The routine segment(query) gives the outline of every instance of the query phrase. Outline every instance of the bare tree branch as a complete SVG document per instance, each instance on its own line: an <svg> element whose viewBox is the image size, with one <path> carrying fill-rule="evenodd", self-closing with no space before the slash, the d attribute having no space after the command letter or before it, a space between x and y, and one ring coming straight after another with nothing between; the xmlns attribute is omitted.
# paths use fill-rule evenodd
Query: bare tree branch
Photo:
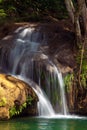
<svg viewBox="0 0 87 130"><path fill-rule="evenodd" d="M73 24L74 22L74 15L75 9L72 1L70 0L65 0L66 7L70 17L72 21Z"/></svg>

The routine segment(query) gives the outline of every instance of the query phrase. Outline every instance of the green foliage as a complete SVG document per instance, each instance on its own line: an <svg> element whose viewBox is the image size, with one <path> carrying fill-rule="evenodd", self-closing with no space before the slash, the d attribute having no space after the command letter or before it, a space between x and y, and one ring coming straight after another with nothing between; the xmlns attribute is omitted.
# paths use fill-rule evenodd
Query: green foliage
<svg viewBox="0 0 87 130"><path fill-rule="evenodd" d="M1 23L5 20L7 15L6 14L4 10L2 9L0 9L0 23Z"/></svg>
<svg viewBox="0 0 87 130"><path fill-rule="evenodd" d="M3 1L4 0L0 0L0 5Z"/></svg>
<svg viewBox="0 0 87 130"><path fill-rule="evenodd" d="M82 67L81 78L81 83L83 87L87 87L87 60L83 59Z"/></svg>
<svg viewBox="0 0 87 130"><path fill-rule="evenodd" d="M1 18L6 17L6 14L4 10L2 9L0 9L0 17L3 17Z"/></svg>
<svg viewBox="0 0 87 130"><path fill-rule="evenodd" d="M9 110L10 116L11 117L17 115L19 115L22 111L25 107L26 109L27 103L26 102L24 103L20 106L19 107L18 109L16 106L14 106Z"/></svg>
<svg viewBox="0 0 87 130"><path fill-rule="evenodd" d="M30 96L29 95L26 101L27 106L28 105L32 105L33 98Z"/></svg>
<svg viewBox="0 0 87 130"><path fill-rule="evenodd" d="M28 105L32 105L33 98L30 96L25 100L27 101L22 104L23 105L17 106L16 105L11 108L10 107L9 114L10 112L10 117L12 117L16 115L20 115L18 114L22 113L23 109L25 109Z"/></svg>
<svg viewBox="0 0 87 130"><path fill-rule="evenodd" d="M87 88L87 56L86 51L87 53L86 47L85 50L83 50L81 45L79 47L79 51L77 56L76 59L78 69L79 69L79 67L81 63L81 55L82 51L84 51L82 62L81 68L81 72L80 75L79 73L80 77L81 86L85 88L86 86ZM78 77L78 73L77 72L76 77ZM78 80L78 79L77 78L77 80ZM78 71L78 70L77 70L77 71Z"/></svg>
<svg viewBox="0 0 87 130"><path fill-rule="evenodd" d="M65 87L66 85L66 90L69 91L72 86L73 81L74 79L74 75L72 74L67 74L64 79Z"/></svg>
<svg viewBox="0 0 87 130"><path fill-rule="evenodd" d="M6 15L9 20L9 17L12 21L12 19L15 20L21 19L22 20L26 20L28 21L30 19L39 20L43 17L41 16L48 15L52 15L54 17L58 18L62 18L66 17L66 12L67 12L65 7L64 0L60 1L62 0L24 0L26 1L22 0L0 0L0 9L2 9Z"/></svg>

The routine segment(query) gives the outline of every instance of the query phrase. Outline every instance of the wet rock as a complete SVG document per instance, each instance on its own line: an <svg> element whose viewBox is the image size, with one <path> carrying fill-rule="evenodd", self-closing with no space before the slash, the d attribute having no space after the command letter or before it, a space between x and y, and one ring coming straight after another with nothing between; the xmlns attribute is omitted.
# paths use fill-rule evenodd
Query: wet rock
<svg viewBox="0 0 87 130"><path fill-rule="evenodd" d="M49 57L51 57L51 61L52 59L55 64L54 60L58 61L56 63L60 69L63 74L70 72L71 73L76 66L75 59L75 51L74 53L75 47L75 36L72 30L72 27L69 27L69 25L66 26L66 23L63 21L59 22L58 20L58 22L53 24L54 23L46 23L34 25L28 23L19 25L14 25L14 28L20 27L20 26L24 28L35 27L35 29L34 33L36 33L36 35L38 31L39 32L39 36L37 40L41 43L41 45L39 49L39 51L41 51ZM9 58L11 50L14 48L14 41L15 37L17 37L16 33L12 33L9 32L7 36L3 38L0 42L0 59L2 59L2 61L0 61L1 66L5 66L3 67L5 71L5 73L10 70L11 73L12 67L12 62L10 66L9 63ZM25 59L25 57L23 57L22 60ZM35 34L34 35L31 36L35 36ZM12 30L10 31L12 32ZM70 21L69 22L70 24ZM14 32L14 29L13 30ZM31 38L32 40L32 37ZM28 59L27 60L28 62Z"/></svg>

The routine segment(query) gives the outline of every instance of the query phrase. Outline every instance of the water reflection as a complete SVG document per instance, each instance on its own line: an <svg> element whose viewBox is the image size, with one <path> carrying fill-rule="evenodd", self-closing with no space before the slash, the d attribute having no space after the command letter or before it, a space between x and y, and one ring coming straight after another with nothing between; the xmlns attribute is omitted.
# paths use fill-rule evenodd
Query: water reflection
<svg viewBox="0 0 87 130"><path fill-rule="evenodd" d="M8 122L4 121L6 122L0 122L0 130L30 130L31 125L30 127L28 124L28 122L24 123L26 122L19 121L15 122L17 121L8 121L10 122L6 121Z"/></svg>
<svg viewBox="0 0 87 130"><path fill-rule="evenodd" d="M53 122L49 120L40 120L38 123L38 130L53 130ZM51 124L51 125L50 126L50 124Z"/></svg>
<svg viewBox="0 0 87 130"><path fill-rule="evenodd" d="M86 130L87 128L87 119L83 120L84 119L48 119L32 118L23 118L21 119L16 119L8 121L1 121L0 124L0 130Z"/></svg>

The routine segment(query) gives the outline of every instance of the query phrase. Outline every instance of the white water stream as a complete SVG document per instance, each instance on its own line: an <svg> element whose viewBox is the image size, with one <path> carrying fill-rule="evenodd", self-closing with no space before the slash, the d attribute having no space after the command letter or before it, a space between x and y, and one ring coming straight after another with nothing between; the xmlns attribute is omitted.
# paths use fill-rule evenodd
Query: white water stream
<svg viewBox="0 0 87 130"><path fill-rule="evenodd" d="M56 114L54 113L58 114L67 115L67 107L65 95L64 86L62 75L58 70L56 66L52 63L46 55L44 55L42 56L46 58L42 58L41 60L46 60L47 64L46 69L43 69L38 62L38 59L36 65L34 60L34 58L39 50L39 48L44 40L45 41L47 40L45 39L41 39L41 35L38 28L36 31L34 27L29 27L24 28L18 28L15 32L14 48L11 50L9 60L10 67L12 68L10 72L12 74L16 76L19 75L32 86L34 89L39 98L38 109L39 116L52 116ZM33 80L34 86L30 83L32 82L30 81ZM38 87L34 87L35 86L36 86L34 82L36 82ZM43 89L43 85L45 88L45 90L41 90ZM42 75L44 78L44 80L42 80ZM55 108L58 111L56 112L55 113ZM50 69L51 67L52 69L52 70ZM46 91L46 92L43 91L47 90ZM49 72L48 70L49 68ZM36 73L36 77L35 75ZM43 84L44 82L44 85Z"/></svg>

